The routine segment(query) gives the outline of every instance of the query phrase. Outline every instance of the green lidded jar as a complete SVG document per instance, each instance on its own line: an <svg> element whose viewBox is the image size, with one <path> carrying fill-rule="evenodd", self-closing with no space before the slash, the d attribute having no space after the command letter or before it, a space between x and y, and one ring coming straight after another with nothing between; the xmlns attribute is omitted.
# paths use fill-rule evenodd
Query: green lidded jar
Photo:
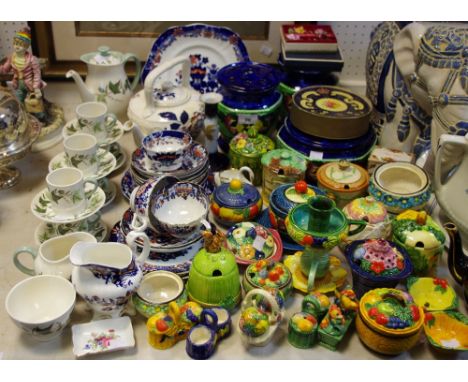
<svg viewBox="0 0 468 382"><path fill-rule="evenodd" d="M215 235L209 232L204 232L205 247L196 254L192 262L187 283L187 288L189 299L205 307L210 307L221 306L229 310L233 310L239 303L241 299L241 290L238 267L233 254L221 244L226 240L224 236L220 231Z"/></svg>
<svg viewBox="0 0 468 382"><path fill-rule="evenodd" d="M271 192L280 185L288 183L294 183L305 178L307 163L305 159L293 151L286 149L277 149L268 152L262 156L261 161L263 168L263 172L262 195L265 202L268 202Z"/></svg>
<svg viewBox="0 0 468 382"><path fill-rule="evenodd" d="M255 177L254 182L254 186L260 186L262 181L262 169L261 156L274 149L275 145L273 141L265 135L259 134L255 128L250 128L247 132L243 132L236 135L231 141L229 145L230 148L229 153L229 157L231 162L231 166L238 169L244 166L250 167L254 173Z"/></svg>

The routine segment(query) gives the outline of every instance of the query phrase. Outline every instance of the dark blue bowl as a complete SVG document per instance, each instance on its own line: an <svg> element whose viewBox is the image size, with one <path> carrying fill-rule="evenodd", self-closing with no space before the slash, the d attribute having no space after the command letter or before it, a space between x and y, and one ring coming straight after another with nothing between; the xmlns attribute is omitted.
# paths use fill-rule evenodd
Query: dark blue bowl
<svg viewBox="0 0 468 382"><path fill-rule="evenodd" d="M283 125L278 133L278 137L291 148L308 157L311 151L319 152L323 153L322 160L347 159L351 160L361 158L370 152L376 141L376 136L374 130L370 128L367 133L360 137L352 139L340 140L334 140L316 137L304 133L295 127L287 117Z"/></svg>
<svg viewBox="0 0 468 382"><path fill-rule="evenodd" d="M353 254L357 247L364 243L367 240L356 240L347 246L345 250L345 255L352 272L353 288L358 298L361 298L367 291L377 288L393 288L400 282L404 281L413 272L413 267L409 256L405 249L396 243L389 241L388 242L392 247L396 248L404 256L404 268L400 273L390 276L377 276L369 273L362 269L357 261L353 259Z"/></svg>

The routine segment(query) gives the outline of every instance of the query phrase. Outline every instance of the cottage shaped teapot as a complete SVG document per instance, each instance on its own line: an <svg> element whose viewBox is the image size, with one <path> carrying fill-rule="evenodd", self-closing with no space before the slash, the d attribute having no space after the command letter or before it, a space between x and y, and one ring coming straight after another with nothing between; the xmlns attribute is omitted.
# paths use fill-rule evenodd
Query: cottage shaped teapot
<svg viewBox="0 0 468 382"><path fill-rule="evenodd" d="M67 78L73 78L78 87L81 98L83 102L98 101L106 103L109 112L116 114L120 119L124 118L127 107L134 90L137 85L141 70L141 65L139 60L134 54L130 53L125 54L111 50L106 46L102 46L98 48L98 52L93 52L82 55L80 59L88 65L88 74L84 83L77 72L73 70L69 70L66 74ZM131 83L127 77L124 66L129 61L135 61L136 67L135 77Z"/></svg>

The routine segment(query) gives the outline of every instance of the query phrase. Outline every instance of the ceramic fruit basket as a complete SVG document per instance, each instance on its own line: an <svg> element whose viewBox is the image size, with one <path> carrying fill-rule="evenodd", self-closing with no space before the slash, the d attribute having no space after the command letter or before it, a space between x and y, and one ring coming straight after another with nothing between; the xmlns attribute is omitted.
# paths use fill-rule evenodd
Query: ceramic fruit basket
<svg viewBox="0 0 468 382"><path fill-rule="evenodd" d="M218 104L218 115L220 122L220 132L226 140L230 140L236 134L251 127L255 128L258 132L263 133L274 131L281 122L282 94L277 89L281 79L281 73L273 67L268 65L249 61L231 64L224 67L219 71L217 76L223 96L223 102Z"/></svg>
<svg viewBox="0 0 468 382"><path fill-rule="evenodd" d="M296 313L290 318L288 326L288 341L292 346L303 349L312 347L315 344L317 336L317 329L318 327L317 318L311 314L303 312L298 312L300 313Z"/></svg>
<svg viewBox="0 0 468 382"><path fill-rule="evenodd" d="M241 298L241 290L238 266L232 253L222 245L225 239L223 234L219 232L214 235L208 232L204 232L205 248L201 249L193 259L187 284L187 288L189 299L196 302L204 307L210 307L221 306L229 310L233 310L240 302Z"/></svg>
<svg viewBox="0 0 468 382"><path fill-rule="evenodd" d="M335 201L338 207L342 208L352 200L366 195L369 182L369 176L366 170L360 166L351 163L347 161L341 160L342 161L326 163L317 170L317 178L318 186L334 196Z"/></svg>
<svg viewBox="0 0 468 382"><path fill-rule="evenodd" d="M267 202L272 191L282 184L290 183L294 183L305 178L307 164L306 160L293 151L285 149L277 149L268 152L262 156L261 161L263 168L263 174L262 195L265 202Z"/></svg>
<svg viewBox="0 0 468 382"><path fill-rule="evenodd" d="M449 310L457 310L459 303L458 298L454 290L445 279L426 277L410 277L407 281L407 285L408 291L417 305L423 307L426 312Z"/></svg>
<svg viewBox="0 0 468 382"><path fill-rule="evenodd" d="M256 129L251 128L246 132L242 132L236 135L231 141L229 145L229 157L231 164L231 166L238 169L244 166L250 167L255 176L254 181L254 186L260 186L262 182L262 169L261 156L275 148L274 142L266 136L258 133Z"/></svg>
<svg viewBox="0 0 468 382"><path fill-rule="evenodd" d="M428 341L436 350L445 352L462 351L468 351L468 317L457 311L440 311L438 312L426 313L424 325L424 330Z"/></svg>
<svg viewBox="0 0 468 382"><path fill-rule="evenodd" d="M280 262L273 262L265 260L260 260L248 266L245 272L242 285L246 293L255 288L270 289L280 289L285 299L287 299L291 293L292 289L292 277L288 268Z"/></svg>
<svg viewBox="0 0 468 382"><path fill-rule="evenodd" d="M400 282L404 281L411 273L413 269L409 256L401 246L383 239L356 240L346 248L346 257L352 271L353 285L355 291L358 297L362 297L369 290L380 287L394 288Z"/></svg>
<svg viewBox="0 0 468 382"><path fill-rule="evenodd" d="M311 314L315 317L320 320L325 316L330 306L330 299L325 294L318 292L311 292L305 296L302 302L302 311Z"/></svg>
<svg viewBox="0 0 468 382"><path fill-rule="evenodd" d="M379 353L390 355L397 355L410 349L417 343L422 330L424 319L424 313L422 308L416 305L408 294L400 290L388 288L379 288L367 292L361 299L359 305L359 314L356 321L356 329L361 340L366 346Z"/></svg>
<svg viewBox="0 0 468 382"><path fill-rule="evenodd" d="M270 261L279 261L282 255L283 249L282 243L277 232L266 228L258 223L250 222L244 222L236 224L229 228L226 234L226 246L228 250L234 254L237 263L241 265L248 265L262 259L266 259Z"/></svg>
<svg viewBox="0 0 468 382"><path fill-rule="evenodd" d="M285 219L292 208L307 201L311 197L317 195L321 195L325 196L325 192L317 187L311 186L304 181L299 181L294 184L284 184L274 189L270 196L269 205L269 217L272 228L276 229L284 236L288 236L285 224Z"/></svg>
<svg viewBox="0 0 468 382"><path fill-rule="evenodd" d="M426 212L422 211L407 210L398 215L392 222L393 235L392 240L404 247L410 256L414 269L414 273L419 276L434 276L436 272L438 263L444 251L445 235L442 229Z"/></svg>
<svg viewBox="0 0 468 382"><path fill-rule="evenodd" d="M247 183L243 183L237 179L233 179L229 183L225 183L216 188L212 196L211 208L215 221L221 225L230 226L240 222L252 220L261 212L263 203L262 199L258 190L253 186Z"/></svg>
<svg viewBox="0 0 468 382"><path fill-rule="evenodd" d="M383 203L389 212L396 214L400 213L407 209L420 210L424 207L431 195L429 176L422 168L407 162L392 162L382 164L375 169L369 182L369 187L368 192L375 199Z"/></svg>
<svg viewBox="0 0 468 382"><path fill-rule="evenodd" d="M291 120L296 127L305 133L318 137L329 139L351 139L361 136L366 133L369 128L369 122L372 109L371 103L365 98L353 93L346 89L332 86L310 86L297 91L293 96L293 100L291 110Z"/></svg>
<svg viewBox="0 0 468 382"><path fill-rule="evenodd" d="M364 220L368 222L364 230L355 235L351 235L340 244L340 248L344 250L345 246L357 240L372 239L379 239L377 238L387 239L391 233L391 219L385 207L381 202L377 202L374 198L367 196L368 197L357 198L346 205L342 210L347 218L353 220Z"/></svg>

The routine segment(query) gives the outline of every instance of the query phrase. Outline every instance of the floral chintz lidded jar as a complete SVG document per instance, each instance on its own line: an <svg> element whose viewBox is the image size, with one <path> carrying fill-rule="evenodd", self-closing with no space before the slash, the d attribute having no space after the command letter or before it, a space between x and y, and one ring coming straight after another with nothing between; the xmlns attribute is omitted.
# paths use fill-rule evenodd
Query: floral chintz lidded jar
<svg viewBox="0 0 468 382"><path fill-rule="evenodd" d="M239 168L243 166L246 166L251 168L255 175L254 182L254 186L260 186L262 182L262 166L261 159L263 155L275 148L275 145L273 141L265 135L259 134L255 128L250 128L247 132L243 132L236 135L231 141L229 145L229 158L233 168Z"/></svg>

